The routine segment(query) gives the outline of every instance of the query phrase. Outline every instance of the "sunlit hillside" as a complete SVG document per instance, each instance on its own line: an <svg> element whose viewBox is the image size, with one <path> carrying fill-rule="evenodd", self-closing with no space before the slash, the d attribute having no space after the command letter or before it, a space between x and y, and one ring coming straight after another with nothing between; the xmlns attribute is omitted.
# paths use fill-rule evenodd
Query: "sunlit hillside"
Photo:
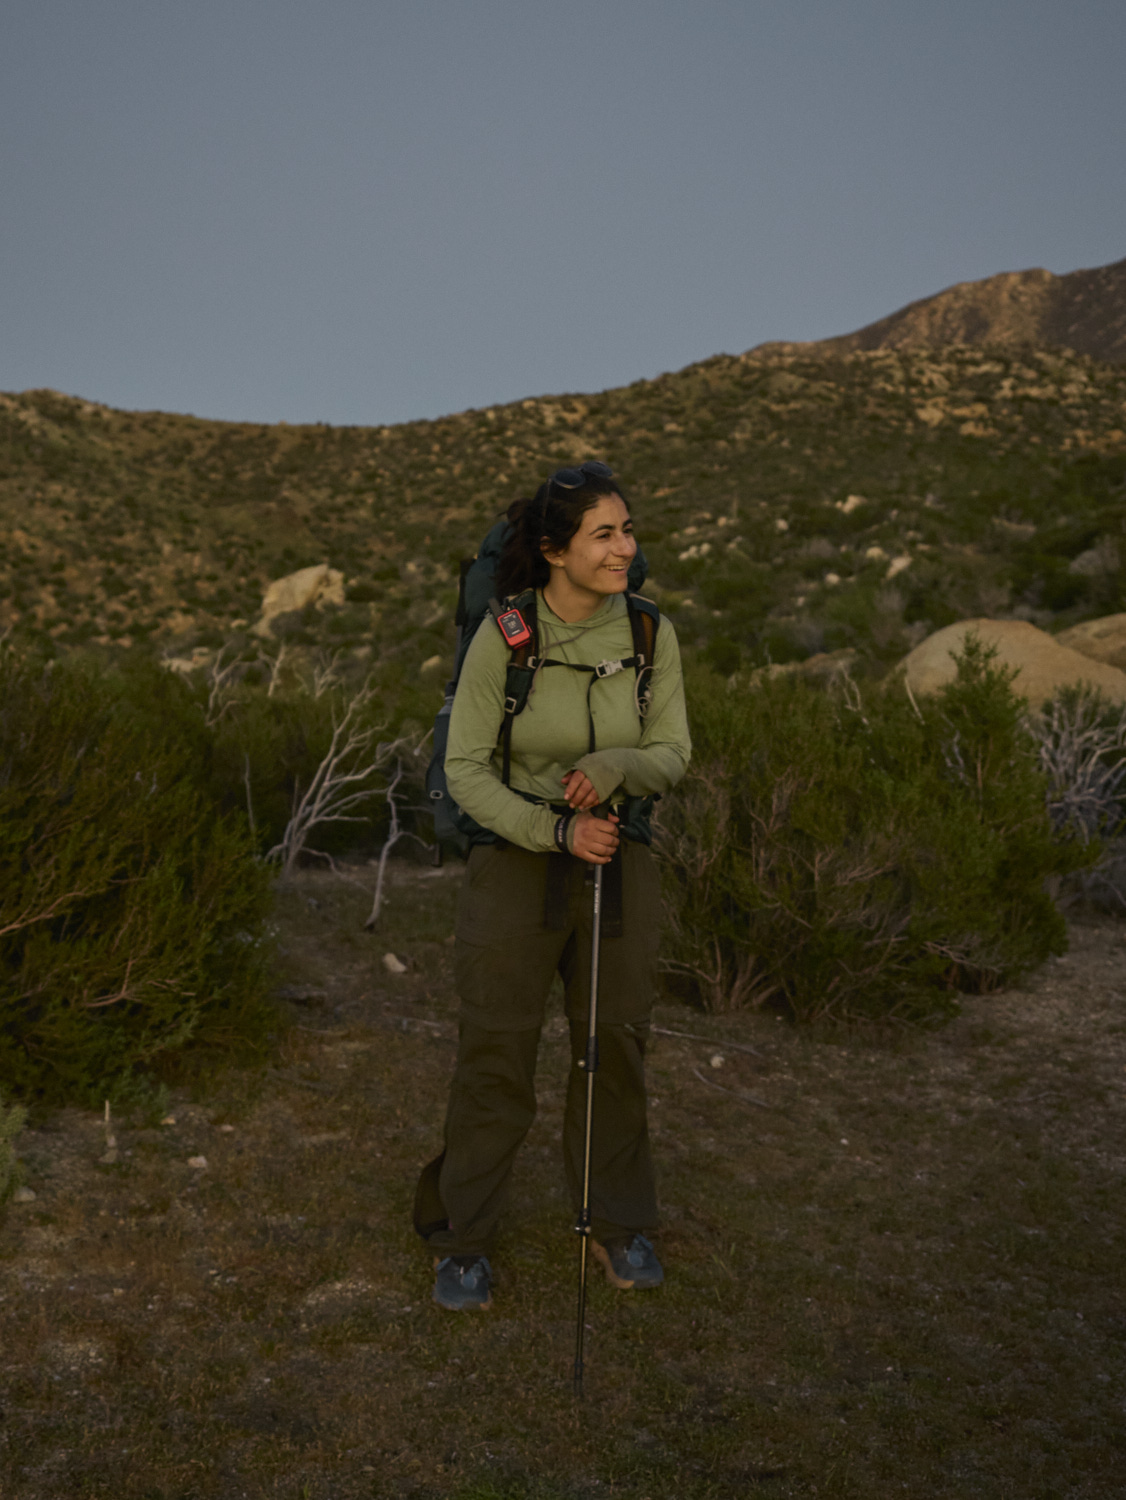
<svg viewBox="0 0 1126 1500"><path fill-rule="evenodd" d="M292 639L401 658L405 667L450 650L455 567L502 508L555 466L589 456L606 458L624 478L651 566L652 588L688 644L704 650L721 670L852 646L875 665L893 660L929 630L964 615L1014 615L1050 626L1126 608L1126 367L1056 350L960 346L936 352L772 350L715 359L602 394L548 397L388 428L258 425L116 411L44 390L0 398L0 496L7 539L2 562L4 617L20 636L48 637L59 643L152 641L167 650L217 644L256 619L267 582L309 564L327 562L345 574L345 601L278 621Z"/></svg>

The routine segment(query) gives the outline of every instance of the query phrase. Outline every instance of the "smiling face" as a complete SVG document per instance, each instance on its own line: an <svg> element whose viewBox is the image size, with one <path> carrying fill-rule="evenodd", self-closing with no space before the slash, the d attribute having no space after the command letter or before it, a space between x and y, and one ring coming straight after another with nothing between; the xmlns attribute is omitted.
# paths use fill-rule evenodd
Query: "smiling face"
<svg viewBox="0 0 1126 1500"><path fill-rule="evenodd" d="M563 551L543 550L552 572L544 594L553 610L563 619L580 620L594 612L606 596L625 592L628 587L628 569L637 550L629 511L620 496L614 494L602 497L582 515L578 530Z"/></svg>

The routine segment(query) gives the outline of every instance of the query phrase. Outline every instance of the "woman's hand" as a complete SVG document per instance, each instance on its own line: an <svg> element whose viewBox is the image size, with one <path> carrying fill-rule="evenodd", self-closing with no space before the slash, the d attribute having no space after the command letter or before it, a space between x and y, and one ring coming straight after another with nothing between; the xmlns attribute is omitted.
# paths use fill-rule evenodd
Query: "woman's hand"
<svg viewBox="0 0 1126 1500"><path fill-rule="evenodd" d="M585 773L577 770L571 770L561 777L561 782L566 787L565 799L568 805L577 812L593 809L598 804L599 798L593 785Z"/></svg>
<svg viewBox="0 0 1126 1500"><path fill-rule="evenodd" d="M619 842L618 828L619 818L612 812L607 819L598 818L588 811L582 811L573 820L568 833L572 854L592 864L607 864L617 849Z"/></svg>

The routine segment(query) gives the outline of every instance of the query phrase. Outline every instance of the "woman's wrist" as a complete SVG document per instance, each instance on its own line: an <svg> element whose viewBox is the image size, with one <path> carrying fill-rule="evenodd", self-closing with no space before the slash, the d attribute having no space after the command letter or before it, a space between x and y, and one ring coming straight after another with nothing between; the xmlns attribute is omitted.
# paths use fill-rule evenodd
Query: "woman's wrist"
<svg viewBox="0 0 1126 1500"><path fill-rule="evenodd" d="M560 852L567 853L569 849L568 833L570 825L575 815L574 811L568 811L557 818L554 827L553 836L556 849Z"/></svg>

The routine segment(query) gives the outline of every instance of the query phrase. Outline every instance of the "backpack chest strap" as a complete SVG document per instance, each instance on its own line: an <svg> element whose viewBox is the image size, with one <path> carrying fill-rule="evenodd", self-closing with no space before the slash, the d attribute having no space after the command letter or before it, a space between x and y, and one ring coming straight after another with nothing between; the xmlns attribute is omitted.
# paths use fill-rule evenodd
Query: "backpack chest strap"
<svg viewBox="0 0 1126 1500"><path fill-rule="evenodd" d="M603 679L612 676L625 669L639 667L644 665L643 659L635 655L626 658L611 660L604 660L595 665L571 663L548 658L539 663L542 667L557 666L567 667L576 671L591 673L597 679Z"/></svg>
<svg viewBox="0 0 1126 1500"><path fill-rule="evenodd" d="M595 679L604 679L630 668L644 670L645 662L643 657L636 655L616 660L604 660L596 665L578 664L548 658L541 660L531 655L524 660L514 659L509 662L506 672L504 711L507 716L514 716L520 713L526 705L534 675L539 668L556 667L566 667L572 670L592 673Z"/></svg>
<svg viewBox="0 0 1126 1500"><path fill-rule="evenodd" d="M505 716L499 733L502 744L502 780L505 785L509 785L511 733L512 720L525 707L534 672L539 668L564 667L574 671L590 674L586 695L588 723L588 753L595 753L596 741L591 701L591 693L595 682L608 678L627 668L640 668L640 659L636 656L615 660L604 660L596 665L567 662L549 658L538 661L531 657L524 665L510 663L506 676ZM514 679L514 673L522 674Z"/></svg>
<svg viewBox="0 0 1126 1500"><path fill-rule="evenodd" d="M595 752L596 744L590 694L595 681L611 677L623 670L633 669L636 675L634 696L639 718L645 720L652 698L651 680L658 613L652 602L631 594L625 597L634 649L632 656L615 660L605 659L596 665L580 664L536 656L537 645L536 596L532 589L506 602L509 608L518 606L522 610L531 636L514 649L506 671L503 716L498 735L502 751L502 783L510 786L512 729L515 717L525 709L536 672L542 668L561 667L590 674L586 696L588 720L588 753ZM499 623L504 607L495 598L489 602L489 609Z"/></svg>

